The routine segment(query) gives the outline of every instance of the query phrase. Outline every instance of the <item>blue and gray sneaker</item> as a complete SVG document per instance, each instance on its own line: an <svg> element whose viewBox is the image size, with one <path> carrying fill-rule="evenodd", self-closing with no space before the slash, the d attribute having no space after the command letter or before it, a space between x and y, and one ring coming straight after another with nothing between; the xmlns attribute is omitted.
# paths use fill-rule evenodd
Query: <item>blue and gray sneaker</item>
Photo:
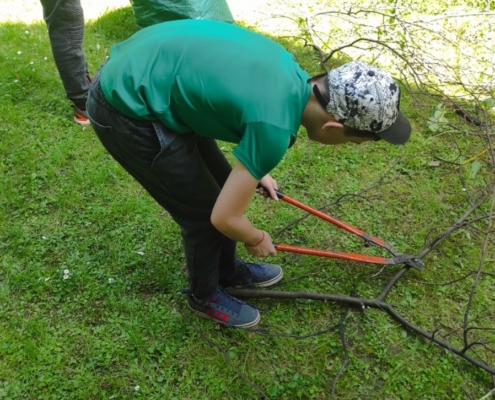
<svg viewBox="0 0 495 400"><path fill-rule="evenodd" d="M283 271L281 267L277 265L260 263L261 264L245 263L251 273L251 285L257 287L268 287L274 285L280 281L283 277Z"/></svg>
<svg viewBox="0 0 495 400"><path fill-rule="evenodd" d="M220 285L223 287L247 287L251 286L258 287L266 287L273 286L283 278L283 271L280 266L276 265L260 263L261 264L248 263L240 261L246 266L243 273L231 280L227 281L220 281Z"/></svg>
<svg viewBox="0 0 495 400"><path fill-rule="evenodd" d="M257 325L260 319L260 314L258 310L250 305L227 294L220 289L216 289L211 295L205 298L198 298L188 292L188 304L191 309L199 315L227 326L242 328L248 328Z"/></svg>

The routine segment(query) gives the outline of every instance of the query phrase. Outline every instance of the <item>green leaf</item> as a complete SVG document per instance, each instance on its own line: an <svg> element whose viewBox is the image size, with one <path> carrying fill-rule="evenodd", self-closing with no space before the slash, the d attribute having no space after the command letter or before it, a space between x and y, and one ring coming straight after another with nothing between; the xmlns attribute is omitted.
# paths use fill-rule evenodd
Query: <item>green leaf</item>
<svg viewBox="0 0 495 400"><path fill-rule="evenodd" d="M480 169L481 169L482 165L478 160L475 160L471 165L470 179L472 179L476 176Z"/></svg>
<svg viewBox="0 0 495 400"><path fill-rule="evenodd" d="M434 133L438 131L438 125L435 123L428 123L428 129L432 132Z"/></svg>
<svg viewBox="0 0 495 400"><path fill-rule="evenodd" d="M267 394L270 396L276 396L278 393L278 389L277 385L272 385L267 388Z"/></svg>
<svg viewBox="0 0 495 400"><path fill-rule="evenodd" d="M488 98L482 102L482 106L483 105L485 109L489 110L495 107L495 99L493 98Z"/></svg>

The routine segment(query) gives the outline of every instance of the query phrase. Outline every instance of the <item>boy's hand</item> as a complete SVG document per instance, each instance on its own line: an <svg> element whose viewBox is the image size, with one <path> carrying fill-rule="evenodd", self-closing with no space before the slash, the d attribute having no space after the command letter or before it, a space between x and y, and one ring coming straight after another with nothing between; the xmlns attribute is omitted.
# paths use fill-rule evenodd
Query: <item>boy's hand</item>
<svg viewBox="0 0 495 400"><path fill-rule="evenodd" d="M252 245L246 243L246 248L251 255L257 257L276 256L277 252L272 242L271 236L265 231L260 231L263 235L261 240L259 242Z"/></svg>
<svg viewBox="0 0 495 400"><path fill-rule="evenodd" d="M256 190L257 193L270 198L274 200L278 200L278 197L276 193L276 190L278 190L278 186L276 180L275 180L268 174L267 173L260 181L257 189Z"/></svg>

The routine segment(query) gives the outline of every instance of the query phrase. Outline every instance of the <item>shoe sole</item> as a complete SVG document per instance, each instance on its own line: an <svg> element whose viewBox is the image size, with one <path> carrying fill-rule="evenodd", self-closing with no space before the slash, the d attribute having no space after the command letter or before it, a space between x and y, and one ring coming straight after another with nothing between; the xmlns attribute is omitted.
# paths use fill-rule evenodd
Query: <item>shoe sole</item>
<svg viewBox="0 0 495 400"><path fill-rule="evenodd" d="M75 122L79 125L84 126L82 127L90 126L90 122L89 120L83 121L81 121L77 119L74 116L74 122Z"/></svg>
<svg viewBox="0 0 495 400"><path fill-rule="evenodd" d="M271 279L271 280L259 283L252 283L252 286L259 287L267 287L272 286L279 282L283 277L283 271L281 268L281 271L279 275Z"/></svg>
<svg viewBox="0 0 495 400"><path fill-rule="evenodd" d="M248 328L255 326L259 323L261 317L259 311L256 320L242 325L236 325L223 322L197 310L193 309L188 303L188 307L196 314L202 317L213 321L217 323L228 327L239 328L243 329Z"/></svg>

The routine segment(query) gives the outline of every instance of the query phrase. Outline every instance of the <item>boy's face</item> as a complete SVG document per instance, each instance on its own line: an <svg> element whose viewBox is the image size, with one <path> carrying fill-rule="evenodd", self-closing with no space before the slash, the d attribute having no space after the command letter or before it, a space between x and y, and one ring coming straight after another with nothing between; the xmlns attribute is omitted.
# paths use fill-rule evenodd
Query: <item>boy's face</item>
<svg viewBox="0 0 495 400"><path fill-rule="evenodd" d="M324 144L331 145L338 145L347 143L351 143L360 144L367 141L372 141L376 140L372 137L358 136L354 136L349 134L345 135L344 132L344 126L337 122L333 121L329 121L322 126L319 130L312 131L308 131L308 135L311 139Z"/></svg>
<svg viewBox="0 0 495 400"><path fill-rule="evenodd" d="M336 145L348 143L360 144L364 142L370 141L374 141L375 139L371 137L344 135L344 129L337 129L329 134L327 131L327 135L329 135L329 140L326 144Z"/></svg>

